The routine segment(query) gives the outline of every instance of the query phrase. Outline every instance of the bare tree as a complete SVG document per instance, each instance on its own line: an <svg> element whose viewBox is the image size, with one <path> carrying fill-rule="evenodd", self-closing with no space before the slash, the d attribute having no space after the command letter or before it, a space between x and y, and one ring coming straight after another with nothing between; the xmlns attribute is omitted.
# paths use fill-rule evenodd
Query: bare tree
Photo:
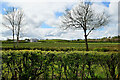
<svg viewBox="0 0 120 80"><path fill-rule="evenodd" d="M21 29L23 25L24 18L24 14L22 10L17 10L16 14L17 12L16 17L16 29L17 41L17 47L18 45L18 44L20 36Z"/></svg>
<svg viewBox="0 0 120 80"><path fill-rule="evenodd" d="M12 29L13 38L14 43L15 41L15 34L17 37L17 45L18 47L19 36L20 38L20 33L23 22L24 18L24 14L22 10L14 8L13 6L11 9L10 7L7 11L5 8L5 13L3 17L4 21L2 24L6 27L10 29L11 31ZM14 44L14 49L15 47L15 42Z"/></svg>
<svg viewBox="0 0 120 80"><path fill-rule="evenodd" d="M15 8L13 7L11 8L10 8L6 10L5 8L4 12L5 10L5 13L3 17L4 22L2 23L3 25L11 30L12 30L13 42L15 42L15 38L14 39L15 33L15 17L16 19L15 12ZM14 49L15 47L15 43L14 44Z"/></svg>
<svg viewBox="0 0 120 80"><path fill-rule="evenodd" d="M102 26L104 26L108 24L109 22L109 17L106 13L105 15L105 12L100 13L96 13L92 8L92 3L90 2L85 3L87 2L80 2L80 4L79 4L75 7L73 9L69 10L66 11L66 15L65 13L61 18L61 23L62 21L61 27L64 29L82 29L84 32L85 41L86 47L86 51L90 50L88 48L88 43L87 39L88 35L93 31L91 30L94 30Z"/></svg>

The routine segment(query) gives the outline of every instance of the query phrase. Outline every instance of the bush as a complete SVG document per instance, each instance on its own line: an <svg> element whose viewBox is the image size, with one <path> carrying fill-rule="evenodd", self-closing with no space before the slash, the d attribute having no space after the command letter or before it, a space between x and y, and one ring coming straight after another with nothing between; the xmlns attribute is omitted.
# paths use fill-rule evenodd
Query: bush
<svg viewBox="0 0 120 80"><path fill-rule="evenodd" d="M119 60L119 58L118 53L102 52L97 52L97 55L96 52L87 52L83 53L82 51L61 52L63 51L48 51L32 50L28 51L24 50L20 51L16 50L17 51L13 51L9 50L11 51L2 51L2 79L5 80L35 80L39 78L42 78L39 80L58 80L62 79L67 80L78 80L82 78L104 78L109 79L107 78L112 78L112 80L117 80L115 79L118 72L118 71L114 69L119 69L119 67L117 67Z"/></svg>
<svg viewBox="0 0 120 80"><path fill-rule="evenodd" d="M107 48L94 48L93 51L99 51L106 52L110 50Z"/></svg>

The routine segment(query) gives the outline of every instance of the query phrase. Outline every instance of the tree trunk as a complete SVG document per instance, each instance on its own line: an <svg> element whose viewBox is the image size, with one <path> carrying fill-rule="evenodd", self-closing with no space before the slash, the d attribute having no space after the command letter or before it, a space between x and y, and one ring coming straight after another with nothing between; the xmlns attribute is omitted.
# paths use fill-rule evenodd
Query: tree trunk
<svg viewBox="0 0 120 80"><path fill-rule="evenodd" d="M14 33L14 27L13 29L13 46L15 49L15 44Z"/></svg>
<svg viewBox="0 0 120 80"><path fill-rule="evenodd" d="M17 48L18 46L19 40L19 36L17 34Z"/></svg>
<svg viewBox="0 0 120 80"><path fill-rule="evenodd" d="M19 38L20 26L18 25L17 37L17 46L18 48Z"/></svg>
<svg viewBox="0 0 120 80"><path fill-rule="evenodd" d="M85 36L84 34L85 39L86 51L89 51L88 46L88 44L86 31L85 29L84 32Z"/></svg>

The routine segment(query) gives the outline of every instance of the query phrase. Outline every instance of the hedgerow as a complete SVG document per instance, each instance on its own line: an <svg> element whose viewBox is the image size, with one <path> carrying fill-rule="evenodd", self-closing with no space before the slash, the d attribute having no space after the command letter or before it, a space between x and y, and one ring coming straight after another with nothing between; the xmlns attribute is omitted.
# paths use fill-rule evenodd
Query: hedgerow
<svg viewBox="0 0 120 80"><path fill-rule="evenodd" d="M75 79L73 80L82 79L80 80L91 78L97 79L99 78L114 79L118 78L119 70L120 70L118 65L120 64L119 59L120 56L119 53L115 52L104 52L88 51L90 52L82 51L70 51L66 52L60 51L50 51L32 50L10 50L8 51L2 51L2 80L6 80L10 79L15 80L19 79L20 80L49 80L47 79L56 80L62 80L62 79L66 80L70 80Z"/></svg>

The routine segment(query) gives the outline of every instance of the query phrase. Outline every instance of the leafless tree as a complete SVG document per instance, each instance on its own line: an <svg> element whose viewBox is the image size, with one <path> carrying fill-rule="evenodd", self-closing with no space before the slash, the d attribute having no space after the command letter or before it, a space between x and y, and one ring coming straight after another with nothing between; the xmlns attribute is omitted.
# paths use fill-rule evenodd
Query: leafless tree
<svg viewBox="0 0 120 80"><path fill-rule="evenodd" d="M21 29L23 25L24 18L24 14L22 10L18 9L20 10L17 10L16 14L17 12L16 17L16 29L15 29L17 37L17 47L18 45L18 44L20 36Z"/></svg>
<svg viewBox="0 0 120 80"><path fill-rule="evenodd" d="M5 8L4 12L5 10L5 13L3 17L4 20L2 24L6 27L10 29L11 31L12 29L13 38L14 43L15 41L15 34L17 37L17 47L18 45L19 38L20 36L20 32L23 25L22 26L24 19L24 14L22 10L12 7L13 8L10 8L6 10ZM14 49L15 47L15 42L14 44Z"/></svg>
<svg viewBox="0 0 120 80"><path fill-rule="evenodd" d="M14 39L15 35L15 21L16 17L15 12L15 8L13 7L11 8L10 8L6 10L5 8L4 12L5 11L3 18L4 22L2 23L3 25L11 30L12 30L13 42L15 42L15 37ZM14 47L15 49L15 45L14 43Z"/></svg>
<svg viewBox="0 0 120 80"><path fill-rule="evenodd" d="M109 17L111 17L104 12L100 13L96 13L95 10L92 9L92 4L94 3L89 2L85 3L87 2L80 2L78 5L70 10L67 10L65 14L61 17L61 23L62 21L61 28L66 29L82 29L84 32L85 41L86 47L86 51L90 50L88 48L88 43L87 39L88 35L93 31L91 30L94 30L102 26L104 26L108 24L109 22Z"/></svg>

